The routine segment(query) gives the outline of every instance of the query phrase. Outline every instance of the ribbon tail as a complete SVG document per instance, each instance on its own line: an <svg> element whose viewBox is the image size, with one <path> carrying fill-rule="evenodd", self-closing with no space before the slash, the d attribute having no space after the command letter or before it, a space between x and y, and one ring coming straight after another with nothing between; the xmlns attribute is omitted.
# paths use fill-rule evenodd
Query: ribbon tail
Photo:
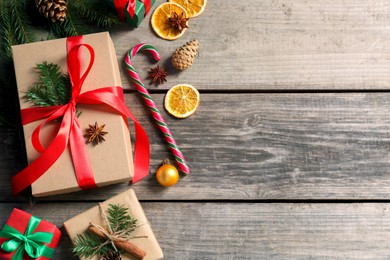
<svg viewBox="0 0 390 260"><path fill-rule="evenodd" d="M61 127L56 137L46 150L35 160L23 170L14 176L13 176L11 181L12 185L13 195L16 195L29 186L43 175L57 160L65 150L68 142L68 140L70 125L69 113L65 113L64 118L61 124Z"/></svg>
<svg viewBox="0 0 390 260"><path fill-rule="evenodd" d="M16 260L23 259L24 251L24 250L23 246L20 246L16 251L12 257L11 260Z"/></svg>
<svg viewBox="0 0 390 260"><path fill-rule="evenodd" d="M146 177L149 173L150 148L149 141L147 134L143 127L140 124L135 117L120 98L114 94L115 90L111 92L102 90L87 92L81 95L78 100L80 103L89 104L105 104L117 111L123 116L130 118L134 122L136 139L135 138L134 157L134 175L132 181L134 183Z"/></svg>
<svg viewBox="0 0 390 260"><path fill-rule="evenodd" d="M45 149L41 143L40 138L40 132L43 126L49 122L54 120L55 119L56 119L63 115L66 110L67 107L65 106L61 106L63 107L58 107L60 108L52 113L54 114L51 115L38 126L33 132L31 138L32 144L36 151L40 152L38 153L43 153Z"/></svg>
<svg viewBox="0 0 390 260"><path fill-rule="evenodd" d="M88 155L87 149L80 125L77 119L75 119L70 135L69 145L72 159L78 184L81 189L89 189L97 187Z"/></svg>
<svg viewBox="0 0 390 260"><path fill-rule="evenodd" d="M133 121L135 126L136 136L134 156L134 160L135 170L134 176L131 183L135 183L147 176L149 173L150 150L148 137L145 131L135 118L132 118Z"/></svg>

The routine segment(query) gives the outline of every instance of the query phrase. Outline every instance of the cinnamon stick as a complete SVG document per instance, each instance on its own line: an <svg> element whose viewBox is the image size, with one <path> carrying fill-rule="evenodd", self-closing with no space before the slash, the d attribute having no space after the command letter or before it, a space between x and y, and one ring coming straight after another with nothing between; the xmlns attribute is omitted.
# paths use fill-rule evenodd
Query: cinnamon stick
<svg viewBox="0 0 390 260"><path fill-rule="evenodd" d="M146 256L146 252L141 249L132 243L128 241L121 241L115 240L112 242L116 245L115 246L123 250L130 255L137 259L142 260ZM89 226L89 231L104 239L108 239L108 237L102 232L99 229L92 225ZM110 233L107 231L102 227L101 227L106 233Z"/></svg>

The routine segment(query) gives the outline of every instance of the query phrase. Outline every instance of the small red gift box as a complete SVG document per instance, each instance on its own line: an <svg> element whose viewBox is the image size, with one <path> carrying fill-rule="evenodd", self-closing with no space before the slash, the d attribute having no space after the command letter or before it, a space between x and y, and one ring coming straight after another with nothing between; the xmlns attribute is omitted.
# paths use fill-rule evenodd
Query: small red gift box
<svg viewBox="0 0 390 260"><path fill-rule="evenodd" d="M15 208L12 212L3 229L0 233L0 260L17 260L21 259L32 260L50 260L55 249L58 244L61 234L60 230L53 224L44 220L42 220L30 214ZM34 256L30 258L29 254Z"/></svg>
<svg viewBox="0 0 390 260"><path fill-rule="evenodd" d="M108 0L108 2L111 7L116 9L119 19L128 23L133 27L139 27L144 18L149 12L152 6L155 4L156 0L131 0L133 1L127 0Z"/></svg>

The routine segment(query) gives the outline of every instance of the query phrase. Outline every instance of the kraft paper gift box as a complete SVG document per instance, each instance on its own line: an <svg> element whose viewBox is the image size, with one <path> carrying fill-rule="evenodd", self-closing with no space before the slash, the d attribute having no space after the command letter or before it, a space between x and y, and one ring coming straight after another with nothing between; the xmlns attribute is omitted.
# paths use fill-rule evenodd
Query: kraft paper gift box
<svg viewBox="0 0 390 260"><path fill-rule="evenodd" d="M154 260L163 258L163 253L154 234L134 191L130 189L125 192L119 194L101 203L102 210L106 211L110 204L118 205L122 205L129 209L128 211L129 215L137 219L137 226L131 236L135 238L128 240L142 250L146 252L145 260ZM87 230L90 223L94 223L103 227L107 226L104 219L104 216L102 216L100 207L97 205L88 210L66 221L64 224L65 229L73 243L78 234L84 234ZM127 254L122 254L122 260L129 260L133 258ZM99 259L96 257L92 258L92 260Z"/></svg>
<svg viewBox="0 0 390 260"><path fill-rule="evenodd" d="M58 244L61 236L60 230L53 224L44 220L42 220L26 212L15 208L12 212L3 229L0 229L0 245L6 249L7 247L7 251L0 249L0 260L21 260L23 259L30 260L34 259L39 260L49 260ZM40 250L33 250L29 252L35 254L33 258L28 255L25 249L25 243L21 239L22 236L29 241L30 245L36 245L42 249ZM40 238L37 238L38 232L43 232L46 234L40 233ZM47 242L42 242L42 240L47 240ZM14 245L19 243L19 247ZM11 247L15 246L15 248Z"/></svg>
<svg viewBox="0 0 390 260"><path fill-rule="evenodd" d="M87 144L87 152L97 186L103 186L115 183L131 181L133 174L133 161L129 130L126 122L121 115L104 105L89 105L77 104L77 110L82 114L77 118L83 131L96 122L100 125L106 124L104 130L109 133L104 136L105 141L95 145L91 143ZM63 73L67 73L67 57L66 38L13 46L13 54L20 105L21 109L33 107L32 103L26 101L23 97L28 89L40 78L35 66L44 62L53 63L59 65ZM121 86L120 74L115 51L113 43L108 32L83 35L83 42L92 46L95 53L95 60L91 70L84 82L81 93L91 90L104 87ZM31 186L33 196L44 196L72 192L80 190L75 175L72 158L68 146L65 151L53 165L36 181ZM39 120L23 126L27 157L30 164L40 155L34 148L31 140L33 131L43 120ZM43 146L47 147L52 141L59 127L59 123L52 123L42 128L40 136ZM84 71L89 61L89 53L83 50L82 54L83 66L81 70Z"/></svg>

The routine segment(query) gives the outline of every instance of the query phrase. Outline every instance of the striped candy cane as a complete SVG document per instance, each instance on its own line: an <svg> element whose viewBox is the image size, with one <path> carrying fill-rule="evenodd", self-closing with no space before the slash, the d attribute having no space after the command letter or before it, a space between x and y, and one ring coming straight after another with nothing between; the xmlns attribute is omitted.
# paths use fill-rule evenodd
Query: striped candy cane
<svg viewBox="0 0 390 260"><path fill-rule="evenodd" d="M150 53L156 60L160 60L160 57L155 47L147 44L138 44L130 50L127 54L125 58L126 66L128 72L137 90L142 96L145 102L149 108L159 128L163 133L165 138L168 143L170 148L181 171L186 175L190 173L190 170L182 153L179 148L170 131L166 123L156 105L145 86L136 72L132 64L131 60L138 52L142 51L146 51Z"/></svg>

